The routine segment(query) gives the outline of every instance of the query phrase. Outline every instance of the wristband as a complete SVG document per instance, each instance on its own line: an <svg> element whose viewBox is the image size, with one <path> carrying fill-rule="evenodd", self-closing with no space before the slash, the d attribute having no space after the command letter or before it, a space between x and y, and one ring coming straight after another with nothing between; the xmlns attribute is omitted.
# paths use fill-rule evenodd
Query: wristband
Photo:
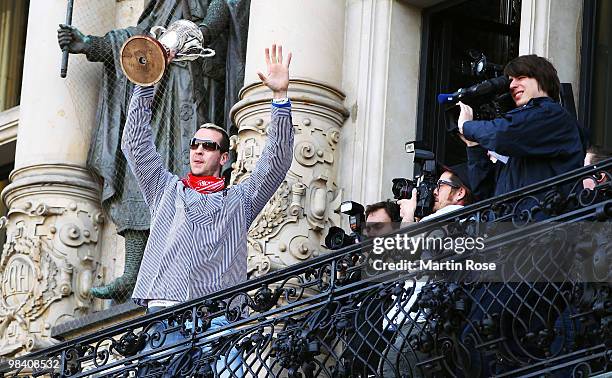
<svg viewBox="0 0 612 378"><path fill-rule="evenodd" d="M273 99L272 101L272 105L276 107L290 107L291 105L289 98L285 97L286 98L278 99Z"/></svg>

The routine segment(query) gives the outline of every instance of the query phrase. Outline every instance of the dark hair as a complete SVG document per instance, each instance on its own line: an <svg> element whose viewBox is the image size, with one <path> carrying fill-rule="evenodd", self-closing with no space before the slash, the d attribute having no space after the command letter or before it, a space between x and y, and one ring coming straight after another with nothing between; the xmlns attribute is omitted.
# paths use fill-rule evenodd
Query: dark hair
<svg viewBox="0 0 612 378"><path fill-rule="evenodd" d="M199 129L210 129L214 130L218 132L222 135L222 139L220 144L221 148L221 152L228 152L230 143L229 136L225 130L219 126L216 125L212 123L207 123L200 126Z"/></svg>
<svg viewBox="0 0 612 378"><path fill-rule="evenodd" d="M383 201L372 204L366 206L365 213L366 219L372 213L381 209L384 209L387 214L390 218L392 222L401 222L400 212L400 208L398 204L387 200L388 201Z"/></svg>
<svg viewBox="0 0 612 378"><path fill-rule="evenodd" d="M466 184L465 185L459 176L454 173L450 171L448 171L450 174L450 181L460 186L465 190L466 194L464 198L463 199L463 205L465 206L473 203L474 201L474 197L471 191ZM454 188L453 188L452 190L458 190Z"/></svg>
<svg viewBox="0 0 612 378"><path fill-rule="evenodd" d="M525 76L536 80L541 90L547 93L549 97L558 102L560 99L560 81L556 70L550 61L542 57L535 55L524 55L516 58L505 65L504 74L513 77Z"/></svg>

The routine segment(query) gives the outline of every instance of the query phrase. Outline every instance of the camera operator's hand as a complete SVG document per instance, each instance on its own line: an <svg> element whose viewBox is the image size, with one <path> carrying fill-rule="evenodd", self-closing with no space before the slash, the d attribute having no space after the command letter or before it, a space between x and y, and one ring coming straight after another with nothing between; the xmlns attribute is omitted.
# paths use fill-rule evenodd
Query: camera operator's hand
<svg viewBox="0 0 612 378"><path fill-rule="evenodd" d="M415 187L412 191L411 198L409 199L402 199L396 202L400 207L400 215L402 219L402 223L415 223L415 218L414 216L417 204L417 190Z"/></svg>
<svg viewBox="0 0 612 378"><path fill-rule="evenodd" d="M470 106L465 104L461 102L457 102L460 107L460 114L458 120L458 126L460 134L463 134L463 126L466 121L472 121L473 119L473 110Z"/></svg>

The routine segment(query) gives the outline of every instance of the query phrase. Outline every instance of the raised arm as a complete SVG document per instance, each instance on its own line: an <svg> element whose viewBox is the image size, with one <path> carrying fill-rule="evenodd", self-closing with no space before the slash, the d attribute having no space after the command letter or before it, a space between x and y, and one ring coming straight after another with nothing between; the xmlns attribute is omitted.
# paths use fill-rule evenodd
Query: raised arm
<svg viewBox="0 0 612 378"><path fill-rule="evenodd" d="M161 157L157 152L154 146L150 124L152 115L152 107L154 88L136 86L130 104L126 124L123 131L121 148L131 169L137 180L144 198L149 207L154 211L166 185L173 176L164 168Z"/></svg>
<svg viewBox="0 0 612 378"><path fill-rule="evenodd" d="M282 46L273 45L271 56L269 48L265 50L265 58L268 70L266 75L260 72L258 74L263 83L273 91L273 97L280 103L273 103L271 121L268 127L268 139L262 153L249 178L239 185L244 192L246 211L247 226L249 226L278 188L284 179L292 161L292 157L294 133L291 117L291 105L287 98L287 92L289 81L289 66L291 59L291 52L284 61L282 53Z"/></svg>
<svg viewBox="0 0 612 378"><path fill-rule="evenodd" d="M468 176L469 184L473 194L477 200L484 200L493 197L495 191L496 175L496 165L490 160L486 150L477 143L466 138L462 133L465 122L473 120L473 113L471 107L460 102L461 111L458 122L460 125L460 133L458 133L459 138L466 144L466 149L468 168Z"/></svg>

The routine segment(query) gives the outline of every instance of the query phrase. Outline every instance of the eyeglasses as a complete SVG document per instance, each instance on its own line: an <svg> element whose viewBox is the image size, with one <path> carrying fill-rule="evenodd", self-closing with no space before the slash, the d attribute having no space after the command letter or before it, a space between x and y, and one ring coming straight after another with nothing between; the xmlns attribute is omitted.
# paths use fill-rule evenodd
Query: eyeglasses
<svg viewBox="0 0 612 378"><path fill-rule="evenodd" d="M203 149L207 151L211 151L222 150L221 146L216 142L215 141L207 140L203 140L196 138L192 138L190 142L190 146L191 150L197 150L198 146L202 146Z"/></svg>
<svg viewBox="0 0 612 378"><path fill-rule="evenodd" d="M443 179L439 179L437 182L437 189L439 192L441 184L447 185L452 188L456 189L460 188L460 185L457 184Z"/></svg>

